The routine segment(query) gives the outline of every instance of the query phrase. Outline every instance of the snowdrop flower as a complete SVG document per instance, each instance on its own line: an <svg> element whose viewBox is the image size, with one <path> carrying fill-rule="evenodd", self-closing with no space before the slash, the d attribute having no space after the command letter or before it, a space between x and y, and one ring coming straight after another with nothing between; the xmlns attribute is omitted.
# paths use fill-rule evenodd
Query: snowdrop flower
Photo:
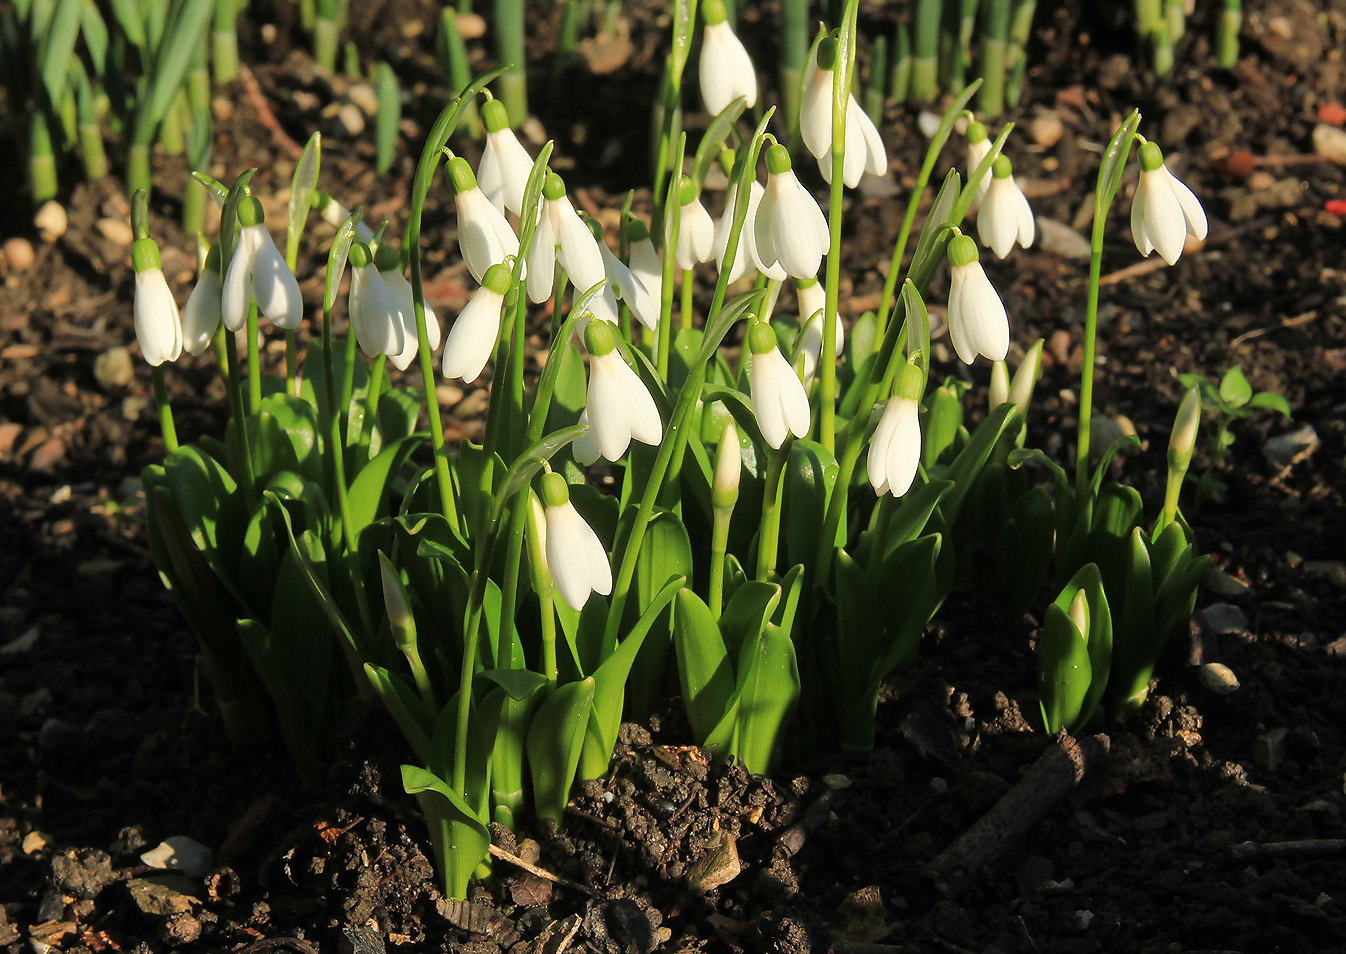
<svg viewBox="0 0 1346 954"><path fill-rule="evenodd" d="M1003 304L982 269L975 242L968 236L960 234L953 238L948 247L948 258L951 268L948 322L950 336L960 360L970 365L979 353L993 361L1004 361L1008 350L1009 336L1008 320Z"/></svg>
<svg viewBox="0 0 1346 954"><path fill-rule="evenodd" d="M652 302L660 307L656 309L654 320L656 326L662 302L662 286L663 266L659 254L655 249L648 228L645 223L637 219L629 219L624 226L626 233L628 252L628 265L633 275L647 291Z"/></svg>
<svg viewBox="0 0 1346 954"><path fill-rule="evenodd" d="M584 331L585 345L590 354L590 373L587 396L588 422L601 454L608 461L617 461L625 453L632 439L651 445L659 445L663 435L659 413L651 395L636 373L627 365L616 347L616 336L611 326L602 322L590 322Z"/></svg>
<svg viewBox="0 0 1346 954"><path fill-rule="evenodd" d="M595 238L602 254L609 294L613 288L643 326L652 330L657 327L661 304L658 298L651 295L649 290L630 268L618 260L601 236L600 226L591 220L590 225L596 234Z"/></svg>
<svg viewBox="0 0 1346 954"><path fill-rule="evenodd" d="M1207 219L1199 202L1189 188L1170 173L1164 165L1162 151L1154 142L1145 141L1140 148L1141 175L1133 201L1131 220L1134 242L1144 257L1157 250L1166 264L1175 264L1183 250L1186 234L1203 241L1207 234Z"/></svg>
<svg viewBox="0 0 1346 954"><path fill-rule="evenodd" d="M339 228L351 214L352 212L328 194L319 190L314 190L311 204L325 221L334 228ZM355 223L354 228L357 240L367 243L373 240L375 232L361 219Z"/></svg>
<svg viewBox="0 0 1346 954"><path fill-rule="evenodd" d="M993 411L1001 405L1008 402L1009 396L1010 380L1007 363L1003 361L992 362L991 375L988 392L988 410Z"/></svg>
<svg viewBox="0 0 1346 954"><path fill-rule="evenodd" d="M871 443L867 461L868 478L876 493L881 496L886 493L898 498L906 493L914 479L921 456L921 435L919 423L919 403L924 383L920 368L909 362L901 371L895 393L886 406Z"/></svg>
<svg viewBox="0 0 1346 954"><path fill-rule="evenodd" d="M722 0L704 0L702 8L705 25L699 64L699 78L703 102L708 113L716 117L737 98L744 96L748 109L756 104L758 91L755 71L749 55L727 21L727 13Z"/></svg>
<svg viewBox="0 0 1346 954"><path fill-rule="evenodd" d="M480 283L491 265L502 263L507 256L517 255L519 251L518 239L501 211L495 207L480 189L468 163L460 157L455 157L448 162L448 174L455 192L455 206L458 223L460 251L474 279Z"/></svg>
<svg viewBox="0 0 1346 954"><path fill-rule="evenodd" d="M750 403L764 439L772 449L779 449L792 432L797 439L806 436L810 425L810 410L803 384L778 347L775 332L766 321L755 321L749 329L748 339L752 360L750 386Z"/></svg>
<svg viewBox="0 0 1346 954"><path fill-rule="evenodd" d="M802 326L800 348L804 361L803 367L805 387L813 381L822 353L822 338L824 330L824 312L826 300L826 292L822 283L815 278L808 282L796 282L796 289L799 302L799 318ZM842 321L836 320L835 325L835 355L840 356L844 349L844 330Z"/></svg>
<svg viewBox="0 0 1346 954"><path fill-rule="evenodd" d="M802 93L799 119L801 135L806 146L818 161L823 176L830 184L833 161L831 157L833 100L838 51L838 39L828 36L818 43L815 62L806 68L807 79ZM881 135L874 123L860 107L853 93L848 96L845 126L845 152L843 168L843 183L850 188L855 188L865 173L881 177L886 173L888 162Z"/></svg>
<svg viewBox="0 0 1346 954"><path fill-rule="evenodd" d="M533 161L519 141L510 126L507 109L500 100L490 99L482 106L482 118L486 131L486 142L479 165L477 176L480 189L497 209L521 215L525 190L532 169Z"/></svg>
<svg viewBox="0 0 1346 954"><path fill-rule="evenodd" d="M380 265L380 272L385 281L399 298L406 321L406 333L414 339L417 337L414 307L414 293L410 281L402 274L399 263L384 268L382 262L375 262ZM428 301L424 305L428 343L432 351L439 347L442 331L439 319Z"/></svg>
<svg viewBox="0 0 1346 954"><path fill-rule="evenodd" d="M442 372L446 378L459 378L468 383L476 380L481 374L495 347L499 335L503 305L512 281L511 271L507 265L497 264L488 269L481 286L458 315L449 330L442 357Z"/></svg>
<svg viewBox="0 0 1346 954"><path fill-rule="evenodd" d="M992 144L988 137L985 125L973 119L968 125L966 130L967 154L967 163L966 170L967 180L970 182L977 167L991 150ZM990 184L990 176L985 176L978 181L976 186L975 201L980 202L985 196Z"/></svg>
<svg viewBox="0 0 1346 954"><path fill-rule="evenodd" d="M402 305L397 296L384 280L374 262L374 255L364 243L356 242L351 245L348 259L353 271L348 299L348 310L351 326L361 350L368 356L401 354L405 346L405 321L402 314Z"/></svg>
<svg viewBox="0 0 1346 954"><path fill-rule="evenodd" d="M571 443L571 450L574 460L582 467L587 467L593 464L602 456L595 436L589 425L588 407L582 410L577 423L589 429L584 432Z"/></svg>
<svg viewBox="0 0 1346 954"><path fill-rule="evenodd" d="M1170 470L1185 470L1190 462L1194 448L1200 421L1201 401L1199 388L1193 386L1185 395L1180 405L1170 437L1168 456Z"/></svg>
<svg viewBox="0 0 1346 954"><path fill-rule="evenodd" d="M145 237L136 240L131 251L135 272L135 292L133 308L135 333L143 356L152 367L158 367L166 361L175 361L182 352L183 336L178 307L163 274L158 246L152 239Z"/></svg>
<svg viewBox="0 0 1346 954"><path fill-rule="evenodd" d="M1009 385L1007 400L1015 404L1022 418L1026 415L1041 371L1041 361L1044 341L1039 338L1025 355L1018 367Z"/></svg>
<svg viewBox="0 0 1346 954"><path fill-rule="evenodd" d="M573 609L581 610L592 592L608 596L612 587L611 569L606 552L596 534L575 509L569 498L568 484L560 474L547 472L542 479L541 497L545 508L545 552L553 583L562 600Z"/></svg>
<svg viewBox="0 0 1346 954"><path fill-rule="evenodd" d="M778 263L768 268L764 266L758 253L755 237L755 227L759 206L765 190L755 179L751 179L749 186L749 200L734 260L729 275L729 282L733 283L743 276L750 264L769 279L780 282L787 275ZM737 210L738 183L734 181L726 192L725 211L716 228L714 247L714 256L718 270L724 270L728 244ZM725 164L726 172L732 172L731 164Z"/></svg>
<svg viewBox="0 0 1346 954"><path fill-rule="evenodd" d="M778 263L789 276L798 279L815 278L829 243L827 224L815 199L799 182L793 171L788 151L781 144L773 144L767 151L768 182L757 212L754 231L756 246L761 262L768 268Z"/></svg>
<svg viewBox="0 0 1346 954"><path fill-rule="evenodd" d="M712 503L715 510L731 509L737 501L742 471L742 452L737 429L731 416L725 422L718 446L712 484Z"/></svg>
<svg viewBox="0 0 1346 954"><path fill-rule="evenodd" d="M700 201L699 193L692 179L683 177L679 187L680 210L679 229L675 258L680 269L690 270L698 263L711 261L715 255L716 228L713 220Z"/></svg>
<svg viewBox="0 0 1346 954"><path fill-rule="evenodd" d="M1032 245L1035 234L1034 218L1026 198L1013 179L1010 160L1002 154L996 158L992 166L992 179L978 209L977 222L978 234L982 244L990 248L1000 259L1004 259L1017 241L1020 246L1026 249Z"/></svg>
<svg viewBox="0 0 1346 954"><path fill-rule="evenodd" d="M597 242L569 200L563 180L552 172L545 177L539 218L527 254L527 291L530 302L541 303L551 297L553 289L554 267L558 261L565 270L571 282L580 293L586 291L606 278L602 255Z"/></svg>
<svg viewBox="0 0 1346 954"><path fill-rule="evenodd" d="M245 197L238 206L239 229L236 246L222 288L222 319L228 332L236 332L246 324L249 298L256 302L261 313L279 327L290 331L297 328L303 317L303 303L298 283L265 227L265 218L260 202L252 197Z"/></svg>
<svg viewBox="0 0 1346 954"><path fill-rule="evenodd" d="M182 312L182 327L183 349L193 356L202 354L210 345L221 322L221 305L222 283L220 272L220 255L218 243L211 247L199 276Z"/></svg>

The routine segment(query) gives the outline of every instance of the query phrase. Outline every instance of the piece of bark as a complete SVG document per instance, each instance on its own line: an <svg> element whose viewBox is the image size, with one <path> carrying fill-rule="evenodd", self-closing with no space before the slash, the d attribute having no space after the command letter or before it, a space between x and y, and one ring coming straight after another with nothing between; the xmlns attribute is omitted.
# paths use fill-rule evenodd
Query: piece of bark
<svg viewBox="0 0 1346 954"><path fill-rule="evenodd" d="M968 830L931 862L926 871L946 893L957 893L970 877L989 868L1015 840L1035 827L1057 803L1078 785L1088 771L1102 761L1109 749L1109 737L1101 734L1077 740L1062 731L1052 746L1041 755L1020 781Z"/></svg>

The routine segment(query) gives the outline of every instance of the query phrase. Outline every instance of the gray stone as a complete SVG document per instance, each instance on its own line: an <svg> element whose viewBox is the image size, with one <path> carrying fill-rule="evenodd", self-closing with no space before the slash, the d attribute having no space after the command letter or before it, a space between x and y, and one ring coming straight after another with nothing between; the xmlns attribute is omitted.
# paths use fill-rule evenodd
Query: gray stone
<svg viewBox="0 0 1346 954"><path fill-rule="evenodd" d="M1248 622L1244 613L1238 607L1224 602L1213 604L1202 611L1201 616L1203 621L1209 632L1218 635L1229 633L1240 633L1248 631Z"/></svg>
<svg viewBox="0 0 1346 954"><path fill-rule="evenodd" d="M122 346L116 346L102 353L95 359L93 371L96 380L103 389L108 391L124 389L134 380L134 367L129 350Z"/></svg>
<svg viewBox="0 0 1346 954"><path fill-rule="evenodd" d="M1223 695L1231 694L1241 688L1237 677L1229 667L1219 663L1209 663L1200 667L1199 676L1202 685L1209 691Z"/></svg>
<svg viewBox="0 0 1346 954"><path fill-rule="evenodd" d="M211 869L213 862L213 852L209 847L186 836L172 836L140 856L140 860L150 867L168 870L180 871L189 877L200 877Z"/></svg>
<svg viewBox="0 0 1346 954"><path fill-rule="evenodd" d="M1091 253L1089 241L1081 234L1067 225L1052 219L1038 217L1036 221L1039 237L1038 245L1043 250L1069 260L1089 260Z"/></svg>

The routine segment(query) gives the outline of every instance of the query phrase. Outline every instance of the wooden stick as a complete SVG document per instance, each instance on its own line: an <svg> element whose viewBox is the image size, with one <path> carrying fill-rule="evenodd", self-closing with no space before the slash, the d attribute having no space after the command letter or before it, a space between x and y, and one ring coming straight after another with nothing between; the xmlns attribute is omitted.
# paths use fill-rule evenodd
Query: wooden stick
<svg viewBox="0 0 1346 954"><path fill-rule="evenodd" d="M949 894L965 885L966 875L979 873L990 867L1016 839L1036 826L1062 798L1069 794L1091 768L1100 763L1109 751L1109 738L1101 734L1077 740L1061 731L1055 743L1041 755L1020 781L968 830L931 862L925 871Z"/></svg>
<svg viewBox="0 0 1346 954"><path fill-rule="evenodd" d="M586 886L555 875L492 843L488 848L491 855L508 862L536 876L560 885L574 889L593 897L600 897L600 893Z"/></svg>

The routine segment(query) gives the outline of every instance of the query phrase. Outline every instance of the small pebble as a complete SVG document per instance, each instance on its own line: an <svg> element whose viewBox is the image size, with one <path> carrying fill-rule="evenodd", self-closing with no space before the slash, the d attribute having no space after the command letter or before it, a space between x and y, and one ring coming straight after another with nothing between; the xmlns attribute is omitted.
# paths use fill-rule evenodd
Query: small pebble
<svg viewBox="0 0 1346 954"><path fill-rule="evenodd" d="M1041 114L1032 119L1029 124L1029 134L1035 143L1045 148L1050 148L1058 143L1064 134L1064 125L1058 115L1054 112L1049 111Z"/></svg>
<svg viewBox="0 0 1346 954"><path fill-rule="evenodd" d="M486 33L486 22L482 16L474 13L458 13L455 18L455 24L461 37L466 40L478 39Z"/></svg>
<svg viewBox="0 0 1346 954"><path fill-rule="evenodd" d="M1226 598L1235 598L1247 595L1249 588L1248 584L1215 567L1209 567L1203 576L1203 583L1213 594Z"/></svg>
<svg viewBox="0 0 1346 954"><path fill-rule="evenodd" d="M1200 667L1199 676L1203 687L1212 692L1223 695L1231 694L1240 688L1239 680L1232 670L1226 665L1219 663L1209 663Z"/></svg>
<svg viewBox="0 0 1346 954"><path fill-rule="evenodd" d="M10 270L17 272L31 267L35 259L35 255L32 245L28 240L16 237L6 240L3 246L4 256Z"/></svg>
<svg viewBox="0 0 1346 954"><path fill-rule="evenodd" d="M379 105L378 96L373 87L367 83L355 83L347 90L347 98L368 116L372 117L377 113Z"/></svg>
<svg viewBox="0 0 1346 954"><path fill-rule="evenodd" d="M121 219L107 218L102 218L95 223L95 227L104 238L118 245L125 246L130 246L134 240L133 230L128 222Z"/></svg>
<svg viewBox="0 0 1346 954"><path fill-rule="evenodd" d="M336 116L338 131L347 138L355 138L363 133L365 126L364 113L354 103L346 103L339 108Z"/></svg>
<svg viewBox="0 0 1346 954"><path fill-rule="evenodd" d="M1341 128L1324 123L1320 123L1314 127L1312 136L1315 152L1339 164L1346 165L1346 131Z"/></svg>
<svg viewBox="0 0 1346 954"><path fill-rule="evenodd" d="M55 200L48 200L38 211L33 220L43 241L47 243L53 243L65 234L68 227L68 219L67 214L63 206Z"/></svg>
<svg viewBox="0 0 1346 954"><path fill-rule="evenodd" d="M1219 635L1230 633L1240 633L1248 631L1248 621L1242 610L1231 604L1222 602L1213 604L1202 611L1201 616L1206 626L1210 632Z"/></svg>
<svg viewBox="0 0 1346 954"><path fill-rule="evenodd" d="M140 860L145 864L154 868L179 871L193 878L203 875L210 869L213 863L213 853L210 848L186 836L173 836L161 842L154 848L140 855Z"/></svg>
<svg viewBox="0 0 1346 954"><path fill-rule="evenodd" d="M918 117L918 127L923 135L928 139L932 139L938 130L943 119L938 115L928 111L922 111Z"/></svg>
<svg viewBox="0 0 1346 954"><path fill-rule="evenodd" d="M106 350L95 359L93 371L96 380L100 386L106 390L120 390L130 384L134 377L134 366L129 350L121 345Z"/></svg>

